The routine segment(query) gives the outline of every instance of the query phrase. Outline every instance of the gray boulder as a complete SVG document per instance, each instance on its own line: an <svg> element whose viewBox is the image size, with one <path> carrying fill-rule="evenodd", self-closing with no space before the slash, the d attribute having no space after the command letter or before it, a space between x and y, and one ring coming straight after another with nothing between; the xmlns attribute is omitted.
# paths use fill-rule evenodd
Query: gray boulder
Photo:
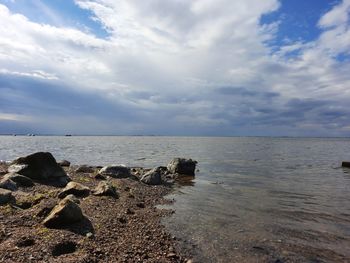
<svg viewBox="0 0 350 263"><path fill-rule="evenodd" d="M66 186L58 195L59 198L63 198L71 194L78 197L84 197L89 195L90 191L91 190L87 187L79 183L75 182L69 182Z"/></svg>
<svg viewBox="0 0 350 263"><path fill-rule="evenodd" d="M94 195L99 196L111 196L117 198L118 198L118 194L115 187L108 182L104 181L101 181L97 186L93 192Z"/></svg>
<svg viewBox="0 0 350 263"><path fill-rule="evenodd" d="M11 191L5 189L1 189L0 187L0 205L3 205L11 202L14 201L15 198L13 196Z"/></svg>
<svg viewBox="0 0 350 263"><path fill-rule="evenodd" d="M34 185L33 181L29 178L25 176L15 173L9 173L5 175L4 174L3 180L5 179L9 179L14 182L15 182L17 186L30 187Z"/></svg>
<svg viewBox="0 0 350 263"><path fill-rule="evenodd" d="M106 166L100 169L98 173L98 174L115 178L126 178L131 177L131 175L130 168L120 165L109 165L111 166Z"/></svg>
<svg viewBox="0 0 350 263"><path fill-rule="evenodd" d="M147 172L141 177L140 181L146 184L151 185L158 185L162 183L162 177L161 179L162 173L163 171L161 167L157 167Z"/></svg>
<svg viewBox="0 0 350 263"><path fill-rule="evenodd" d="M195 170L197 162L191 159L178 158L174 158L167 166L168 171L172 174L189 175L194 176L195 174Z"/></svg>
<svg viewBox="0 0 350 263"><path fill-rule="evenodd" d="M53 182L57 183L60 186L65 186L69 179L62 167L58 165L55 159L50 152L38 152L27 156L19 158L12 162L12 165L7 169L11 173L17 173L28 177L34 180Z"/></svg>
<svg viewBox="0 0 350 263"><path fill-rule="evenodd" d="M78 204L77 204L73 195L68 195L55 206L43 222L44 225L49 228L61 228L66 226L83 220L84 216L81 209Z"/></svg>

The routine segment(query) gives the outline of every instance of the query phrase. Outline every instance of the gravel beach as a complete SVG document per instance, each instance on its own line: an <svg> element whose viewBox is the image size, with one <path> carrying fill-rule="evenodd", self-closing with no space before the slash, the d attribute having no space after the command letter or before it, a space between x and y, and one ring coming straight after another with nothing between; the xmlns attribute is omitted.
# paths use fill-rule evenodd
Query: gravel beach
<svg viewBox="0 0 350 263"><path fill-rule="evenodd" d="M20 187L15 191L11 191L13 200L0 206L0 262L192 262L188 253L179 249L176 238L171 236L160 223L162 217L170 215L174 211L158 209L157 205L171 202L162 198L172 190L171 186L162 184L158 185L147 185L138 180L145 169L138 168L130 169L132 177L124 178L105 178L96 176L101 167L84 166L83 168L75 166L62 167L71 180L92 190L90 194L77 198L77 205L81 210L84 218L80 221L56 227L47 227L42 223L49 214L60 201L59 196L63 188L48 184L35 182L33 186L27 187ZM115 196L92 194L94 189L100 184L105 181L117 191ZM1 163L0 168L1 173L0 178L5 176L9 164Z"/></svg>

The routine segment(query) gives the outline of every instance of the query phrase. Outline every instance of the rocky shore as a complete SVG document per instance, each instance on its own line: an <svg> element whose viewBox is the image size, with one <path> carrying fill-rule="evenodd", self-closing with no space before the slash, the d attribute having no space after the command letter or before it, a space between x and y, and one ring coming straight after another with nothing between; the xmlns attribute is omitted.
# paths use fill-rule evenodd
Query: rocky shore
<svg viewBox="0 0 350 263"><path fill-rule="evenodd" d="M151 169L113 165L104 167L84 165L71 165L66 159L58 163L50 153L39 152L31 155L19 158L10 163L0 163L0 262L188 262L192 262L189 252L180 251L176 238L170 235L160 223L161 217L169 215L174 211L157 209L156 205L168 203L163 197L171 191L171 185L184 175L194 176L196 161L176 158L165 167L158 167Z"/></svg>

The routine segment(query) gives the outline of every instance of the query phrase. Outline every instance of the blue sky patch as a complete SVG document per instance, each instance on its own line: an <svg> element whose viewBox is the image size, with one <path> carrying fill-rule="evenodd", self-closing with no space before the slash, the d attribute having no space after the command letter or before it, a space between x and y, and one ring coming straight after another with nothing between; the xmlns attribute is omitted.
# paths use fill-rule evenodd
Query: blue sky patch
<svg viewBox="0 0 350 263"><path fill-rule="evenodd" d="M262 16L260 22L262 24L268 24L279 21L279 26L275 38L268 42L268 44L278 50L278 47L297 42L308 42L316 40L323 31L317 25L320 18L333 7L341 2L340 0L331 1L327 0L311 0L301 1L281 0L280 8L276 11Z"/></svg>
<svg viewBox="0 0 350 263"><path fill-rule="evenodd" d="M72 27L87 32L91 33L100 38L106 38L110 35L108 33L99 22L92 19L94 15L90 10L82 9L71 0L20 0L12 1L0 0L0 3L6 4L6 5L11 11L11 12L23 14L32 21L37 23L48 24L60 27Z"/></svg>

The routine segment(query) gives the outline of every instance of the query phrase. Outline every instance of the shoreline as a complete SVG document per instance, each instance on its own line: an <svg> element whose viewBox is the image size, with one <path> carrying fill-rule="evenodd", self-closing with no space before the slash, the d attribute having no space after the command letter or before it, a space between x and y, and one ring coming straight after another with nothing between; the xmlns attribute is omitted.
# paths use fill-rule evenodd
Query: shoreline
<svg viewBox="0 0 350 263"><path fill-rule="evenodd" d="M156 208L160 205L172 203L164 197L173 191L172 184L148 185L132 178L109 178L108 181L117 189L118 197L89 195L83 198L79 198L79 205L86 219L62 228L48 228L43 225L43 220L52 209L61 200L57 197L63 188L46 184L36 183L31 187L21 187L12 193L16 200L15 203L4 204L0 206L0 262L192 262L190 252L181 250L176 238L170 235L161 221L163 217L171 215L174 211ZM79 170L79 166L62 167L72 181L93 189L101 182L95 177L101 167L93 166ZM141 168L131 169L131 174L139 179L145 169ZM8 164L1 163L0 168L0 178L3 177Z"/></svg>

